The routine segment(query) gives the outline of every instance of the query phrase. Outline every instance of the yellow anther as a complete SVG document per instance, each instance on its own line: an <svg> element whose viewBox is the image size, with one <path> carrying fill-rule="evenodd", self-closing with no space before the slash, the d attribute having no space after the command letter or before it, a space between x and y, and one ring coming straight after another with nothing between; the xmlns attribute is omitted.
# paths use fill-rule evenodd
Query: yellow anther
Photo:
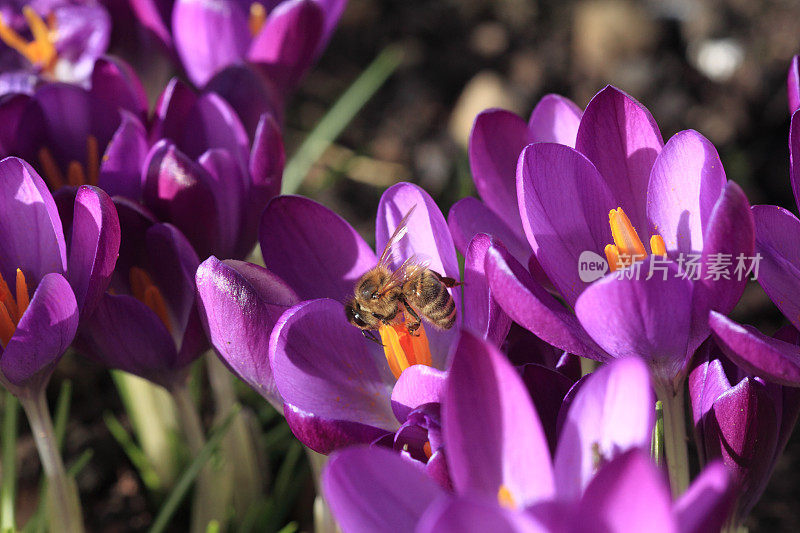
<svg viewBox="0 0 800 533"><path fill-rule="evenodd" d="M650 243L650 248L653 255L661 256L665 256L667 253L665 243L662 237L658 234L651 236Z"/></svg>
<svg viewBox="0 0 800 533"><path fill-rule="evenodd" d="M47 147L41 147L38 152L39 161L43 172L43 176L51 190L55 191L66 185L74 186L87 185L98 185L100 169L100 156L98 140L94 135L89 135L86 140L86 162L85 166L75 159L68 162L66 179L52 153Z"/></svg>
<svg viewBox="0 0 800 533"><path fill-rule="evenodd" d="M262 29L267 17L267 13L264 5L258 2L255 2L250 5L250 9L248 21L248 27L252 36L256 36Z"/></svg>
<svg viewBox="0 0 800 533"><path fill-rule="evenodd" d="M646 255L646 251L635 229L621 207L610 211L609 218L614 243L617 247L620 256L626 258L637 260L643 259Z"/></svg>
<svg viewBox="0 0 800 533"><path fill-rule="evenodd" d="M132 293L134 297L143 303L154 312L166 327L168 331L172 332L168 309L161 292L144 269L137 267L132 267L129 272L129 279Z"/></svg>
<svg viewBox="0 0 800 533"><path fill-rule="evenodd" d="M16 273L15 287L16 291L16 299L12 296L4 278L0 274L0 341L5 348L13 336L17 325L28 307L30 301L28 288L23 272L17 268Z"/></svg>
<svg viewBox="0 0 800 533"><path fill-rule="evenodd" d="M500 505L509 509L516 509L516 503L510 491L507 486L503 484L499 488L497 495L497 500Z"/></svg>
<svg viewBox="0 0 800 533"><path fill-rule="evenodd" d="M29 26L33 38L30 42L26 40L7 24L0 14L0 40L19 53L34 65L49 73L53 72L57 59L57 53L55 45L55 40L57 33L55 25L55 18L52 14L48 16L47 22L29 6L24 6L23 14Z"/></svg>
<svg viewBox="0 0 800 533"><path fill-rule="evenodd" d="M390 368L395 378L399 378L403 371L410 366L417 364L430 366L432 360L429 345L423 325L421 323L414 336L410 334L407 327L407 321L388 325L383 325L378 329L384 348L384 353Z"/></svg>

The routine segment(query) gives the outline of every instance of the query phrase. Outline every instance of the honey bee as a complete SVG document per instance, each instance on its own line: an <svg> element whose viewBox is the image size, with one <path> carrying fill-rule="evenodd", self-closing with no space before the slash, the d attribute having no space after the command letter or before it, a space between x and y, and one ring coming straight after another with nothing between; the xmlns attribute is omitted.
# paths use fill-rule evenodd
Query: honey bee
<svg viewBox="0 0 800 533"><path fill-rule="evenodd" d="M345 313L349 322L360 329L365 337L381 344L379 337L373 332L383 324L388 325L398 320L401 313L408 315L407 328L411 335L415 335L421 324L421 317L439 329L448 329L453 326L456 316L455 302L447 289L461 285L455 279L443 276L427 267L427 262L415 255L408 258L397 269L392 270L390 264L397 245L407 233L407 223L416 206L412 206L402 219L387 243L376 266L362 275L355 285L354 296L345 306Z"/></svg>

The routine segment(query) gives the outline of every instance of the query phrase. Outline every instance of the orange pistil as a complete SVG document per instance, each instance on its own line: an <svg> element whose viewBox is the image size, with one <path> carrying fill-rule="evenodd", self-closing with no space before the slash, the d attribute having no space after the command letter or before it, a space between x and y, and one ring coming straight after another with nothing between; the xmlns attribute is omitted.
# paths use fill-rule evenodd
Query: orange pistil
<svg viewBox="0 0 800 533"><path fill-rule="evenodd" d="M27 309L29 304L29 294L27 285L24 274L21 269L17 269L15 282L16 300L12 295L7 284L0 273L0 341L5 348L14 334L17 325Z"/></svg>
<svg viewBox="0 0 800 533"><path fill-rule="evenodd" d="M74 186L87 185L98 185L99 180L100 162L99 148L97 138L90 134L86 141L86 163L85 168L78 160L73 160L68 163L66 178L51 152L47 147L41 147L38 152L39 161L43 171L43 175L50 188L54 191L66 185Z"/></svg>
<svg viewBox="0 0 800 533"><path fill-rule="evenodd" d="M647 252L635 229L623 209L620 207L609 212L609 220L614 244L607 244L604 251L609 264L610 271L613 272L620 268L626 267L647 257ZM660 235L653 235L650 240L651 253L655 255L666 255L666 248L663 239Z"/></svg>
<svg viewBox="0 0 800 533"><path fill-rule="evenodd" d="M424 325L420 324L415 336L410 334L407 327L407 319L390 325L382 325L378 330L383 344L386 358L390 368L395 378L399 378L403 371L410 366L417 364L431 366L432 359Z"/></svg>
<svg viewBox="0 0 800 533"><path fill-rule="evenodd" d="M502 484L499 488L497 495L497 500L500 505L509 509L516 509L516 503L510 491L506 485Z"/></svg>
<svg viewBox="0 0 800 533"><path fill-rule="evenodd" d="M144 269L137 267L131 267L129 274L132 295L142 302L155 313L168 329L171 333L171 325L168 310L163 296L161 292Z"/></svg>
<svg viewBox="0 0 800 533"><path fill-rule="evenodd" d="M49 14L46 21L29 6L24 6L23 14L29 25L33 39L29 42L21 36L7 24L0 14L0 39L7 45L18 52L32 64L40 68L45 72L52 74L58 58L55 43L57 35L56 22L54 14Z"/></svg>
<svg viewBox="0 0 800 533"><path fill-rule="evenodd" d="M260 32L267 18L267 14L264 6L261 3L255 2L250 5L250 9L248 21L248 27L251 34L254 37Z"/></svg>

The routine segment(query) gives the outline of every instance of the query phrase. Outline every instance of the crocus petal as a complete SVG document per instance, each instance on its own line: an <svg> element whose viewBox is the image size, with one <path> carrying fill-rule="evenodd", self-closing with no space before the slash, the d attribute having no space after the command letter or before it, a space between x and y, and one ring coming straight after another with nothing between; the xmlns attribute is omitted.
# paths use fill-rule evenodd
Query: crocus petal
<svg viewBox="0 0 800 533"><path fill-rule="evenodd" d="M111 101L122 110L132 114L141 120L145 120L149 107L146 93L142 84L132 67L119 58L103 57L93 61L93 68L91 77L90 94L94 97Z"/></svg>
<svg viewBox="0 0 800 533"><path fill-rule="evenodd" d="M165 48L170 49L173 47L172 37L164 21L168 20L169 14L167 13L162 14L159 8L165 3L158 0L130 0L130 5L139 22L156 36Z"/></svg>
<svg viewBox="0 0 800 533"><path fill-rule="evenodd" d="M184 234L172 224L158 223L147 229L145 236L145 244L148 261L148 272L164 297L170 317L172 333L177 346L181 346L182 336L187 327L195 308L196 295L195 282L195 273L199 264L198 256ZM188 360L178 360L179 365L189 364Z"/></svg>
<svg viewBox="0 0 800 533"><path fill-rule="evenodd" d="M377 345L364 338L359 330L348 323L341 303L326 298L300 303L283 314L274 328L271 336L269 352L275 383L285 403L321 419L361 424L389 431L396 429L399 425L392 411L390 402L391 386L391 373ZM317 442L304 442L321 454L330 451ZM299 437L307 431L301 429L295 433ZM313 425L314 418L305 418Z"/></svg>
<svg viewBox="0 0 800 533"><path fill-rule="evenodd" d="M280 191L285 161L285 154L281 129L271 115L265 113L259 120L249 160L250 180L248 191L244 200L246 204L242 214L242 224L234 257L244 257L249 254L257 240L259 225L262 213L272 198L278 195Z"/></svg>
<svg viewBox="0 0 800 533"><path fill-rule="evenodd" d="M176 0L172 16L172 24L175 47L189 76L196 85L203 85L218 71L229 64L242 62L250 42L250 35L247 29L247 17L237 2L211 2L200 0Z"/></svg>
<svg viewBox="0 0 800 533"><path fill-rule="evenodd" d="M721 314L712 311L709 316L709 322L716 341L727 357L748 372L784 386L800 387L800 347L763 335L753 327L740 325Z"/></svg>
<svg viewBox="0 0 800 533"><path fill-rule="evenodd" d="M156 314L142 302L129 295L114 295L107 293L102 298L81 336L81 346L85 348L85 355L105 366L129 372L164 386L169 386L177 376L180 367L177 363L177 353L174 341L164 324Z"/></svg>
<svg viewBox="0 0 800 533"><path fill-rule="evenodd" d="M692 285L690 281L679 278L675 269L669 269L664 280L657 274L647 281L643 274L641 279L620 279L614 275L609 275L591 285L576 302L575 312L582 325L595 341L606 351L615 357L639 357L645 359L653 370L656 381L670 384L683 370L689 336L691 309ZM647 273L649 259L643 262L643 271Z"/></svg>
<svg viewBox="0 0 800 533"><path fill-rule="evenodd" d="M88 77L97 59L107 51L111 30L111 19L105 7L98 5L62 5L51 9L57 30L57 39L55 43L59 61L56 65L57 73L62 67L67 71L62 74L61 79L77 82L82 82Z"/></svg>
<svg viewBox="0 0 800 533"><path fill-rule="evenodd" d="M142 201L142 171L149 148L145 130L141 122L133 115L126 111L121 111L122 122L109 143L102 158L98 185L112 196L124 196L135 201Z"/></svg>
<svg viewBox="0 0 800 533"><path fill-rule="evenodd" d="M533 517L527 513L514 510L510 510L495 504L488 504L484 501L465 498L441 498L432 504L419 522L416 533L458 532L463 533L477 533L489 531L501 531L511 533L545 533L553 531L538 522Z"/></svg>
<svg viewBox="0 0 800 533"><path fill-rule="evenodd" d="M528 122L529 142L551 142L566 145L574 148L582 113L579 107L567 98L554 94L548 94L541 99L534 109Z"/></svg>
<svg viewBox="0 0 800 533"><path fill-rule="evenodd" d="M0 130L0 153L6 154L18 152L18 126L28 107L31 99L28 94L18 94L18 91L10 91L15 94L4 95L1 90L2 99L0 102L0 122L4 125ZM0 90L5 84L5 79L0 76ZM33 93L32 89L29 94Z"/></svg>
<svg viewBox="0 0 800 533"><path fill-rule="evenodd" d="M107 287L111 276L114 270L119 251L121 234L118 215L111 199L104 191L98 188L84 185L79 188L75 200L72 221L72 231L69 254L69 278L82 316L90 316Z"/></svg>
<svg viewBox="0 0 800 533"><path fill-rule="evenodd" d="M480 233L490 235L502 243L520 263L526 263L531 255L532 251L521 229L518 233L508 227L499 216L478 199L470 197L457 201L451 208L448 215L448 224L457 250L465 256L470 242L474 236Z"/></svg>
<svg viewBox="0 0 800 533"><path fill-rule="evenodd" d="M282 400L275 386L268 357L269 339L271 331L281 314L290 307L298 302L297 296L283 281L263 267L239 261L221 261L212 256L201 264L197 271L196 278L201 316L210 339L220 358L234 373L274 405L281 407Z"/></svg>
<svg viewBox="0 0 800 533"><path fill-rule="evenodd" d="M252 66L244 64L237 64L228 66L216 74L205 86L204 91L216 93L231 105L239 117L249 136L253 138L259 123L260 117L266 113L275 117L280 123L283 112L283 94L272 80Z"/></svg>
<svg viewBox="0 0 800 533"><path fill-rule="evenodd" d="M778 422L774 405L764 384L751 378L745 378L717 399L710 414L704 421L704 439L706 460L720 458L730 474L738 492L737 509L737 521L745 516L756 502L765 488L773 463L778 434Z"/></svg>
<svg viewBox="0 0 800 533"><path fill-rule="evenodd" d="M197 162L207 171L209 178L208 186L215 200L219 220L218 239L213 250L223 257L232 257L235 253L247 197L245 178L242 174L241 167L228 151L220 149L212 149L202 155Z"/></svg>
<svg viewBox="0 0 800 533"><path fill-rule="evenodd" d="M703 250L704 229L708 226L713 209L727 182L723 168L715 147L704 137L695 131L688 130L675 134L667 143L654 162L647 193L647 214L651 224L652 232L661 235L668 251L695 252Z"/></svg>
<svg viewBox="0 0 800 533"><path fill-rule="evenodd" d="M439 402L445 381L446 372L424 365L412 365L403 371L392 390L391 401L393 412L398 420L404 421L412 410L424 404L429 403Z"/></svg>
<svg viewBox="0 0 800 533"><path fill-rule="evenodd" d="M716 462L705 467L683 495L675 502L674 509L680 532L685 533L701 533L719 531L725 522L732 500L733 494L731 490L730 477L722 464Z"/></svg>
<svg viewBox="0 0 800 533"><path fill-rule="evenodd" d="M576 149L590 159L610 188L613 194L630 219L635 228L647 228L646 207L646 195L652 166L664 144L656 123L649 111L633 98L612 86L608 86L593 97L585 109L577 135Z"/></svg>
<svg viewBox="0 0 800 533"><path fill-rule="evenodd" d="M528 137L528 127L524 120L512 112L499 109L492 109L480 113L476 118L469 138L469 158L474 182L483 202L491 208L513 232L518 232L521 224L517 203L517 192L515 184L517 161L522 150L530 141Z"/></svg>
<svg viewBox="0 0 800 533"><path fill-rule="evenodd" d="M800 56L795 55L792 59L788 73L787 80L788 100L789 110L790 114L794 114L800 107Z"/></svg>
<svg viewBox="0 0 800 533"><path fill-rule="evenodd" d="M757 251L760 256L757 280L774 303L795 328L800 327L800 247L798 247L798 237L800 230L800 221L788 210L774 206L753 206L752 211L756 225L756 241Z"/></svg>
<svg viewBox="0 0 800 533"><path fill-rule="evenodd" d="M156 144L152 149L145 164L146 170L143 192L145 204L161 219L176 225L192 243L201 257L208 257L219 241L219 214L216 202L210 183L212 179L204 168L189 158L168 141L164 140ZM200 218L197 213L203 213Z"/></svg>
<svg viewBox="0 0 800 533"><path fill-rule="evenodd" d="M698 443L702 443L704 438L703 420L711 410L717 398L731 387L722 365L722 361L718 359L708 361L708 346L704 345L705 349L701 347L701 352L705 351L705 359L692 369L688 377L688 387L690 395L695 436ZM698 452L702 463L705 463L705 450L699 445Z"/></svg>
<svg viewBox="0 0 800 533"><path fill-rule="evenodd" d="M316 57L316 53L324 28L324 12L315 0L289 0L281 3L270 13L263 27L253 40L247 52L247 59L266 68L267 72L283 87L290 88L298 82Z"/></svg>
<svg viewBox="0 0 800 533"><path fill-rule="evenodd" d="M726 314L732 311L742 294L748 279L746 269L751 266L749 260L753 255L755 240L754 218L745 194L737 184L729 181L714 207L704 237L704 245L701 258L702 266L699 282L695 284L693 299L692 336L689 350L694 351L709 334L707 323L708 311L713 310ZM718 257L729 257L732 264L729 279L722 277L715 280L711 270ZM745 259L740 265L739 258Z"/></svg>
<svg viewBox="0 0 800 533"><path fill-rule="evenodd" d="M502 486L509 492L518 506L525 506L553 495L554 483L547 440L526 388L519 375L503 355L495 348L464 330L458 341L446 382L442 403L442 421L444 440L447 444L447 459L454 485L459 493L496 501Z"/></svg>
<svg viewBox="0 0 800 533"><path fill-rule="evenodd" d="M325 297L343 302L353 295L353 288L356 280L369 269L374 267L377 261L374 253L359 234L344 220L331 210L307 198L291 196L281 196L272 200L262 214L259 237L262 253L266 267L282 279L304 300Z"/></svg>
<svg viewBox="0 0 800 533"><path fill-rule="evenodd" d="M493 296L513 321L548 343L574 354L602 361L608 357L588 335L574 315L549 293L532 279L529 273L497 242L487 251L485 268Z"/></svg>
<svg viewBox="0 0 800 533"><path fill-rule="evenodd" d="M246 132L234 109L219 96L213 93L205 93L198 96L193 107L181 127L180 136L175 139L176 143L185 154L194 159L198 158L207 150L217 148L228 151L233 159L245 169L249 154L249 140Z"/></svg>
<svg viewBox="0 0 800 533"><path fill-rule="evenodd" d="M73 291L66 279L61 274L51 273L43 277L31 299L28 308L21 318L12 337L0 355L0 369L6 380L15 386L29 388L45 386L51 372L57 362L69 346L75 335L79 320L79 312Z"/></svg>
<svg viewBox="0 0 800 533"><path fill-rule="evenodd" d="M369 533L374 531L405 533L414 530L419 520L432 501L445 495L445 491L422 471L396 453L380 448L354 448L340 452L331 458L322 476L322 486L326 500L343 531L350 533Z"/></svg>
<svg viewBox="0 0 800 533"><path fill-rule="evenodd" d="M672 512L669 490L660 472L652 462L648 455L635 448L619 456L601 468L586 490L582 502L584 516L592 518L593 522L587 529L591 531L612 531L620 533L654 532L675 533L679 530Z"/></svg>
<svg viewBox="0 0 800 533"><path fill-rule="evenodd" d="M613 242L609 221L609 211L618 205L606 183L589 160L574 149L558 144L548 143L540 143L527 146L520 157L517 172L517 190L524 231L537 259L549 278L569 304L573 305L582 291L589 285L580 278L579 271L580 257L586 251L601 255L606 245Z"/></svg>
<svg viewBox="0 0 800 533"><path fill-rule="evenodd" d="M554 465L556 484L559 496L578 499L594 475L598 454L606 462L629 449L637 448L645 452L649 450L655 418L654 407L655 401L650 384L649 370L643 362L636 358L623 358L601 368L593 374L580 389L570 407L560 434Z"/></svg>
<svg viewBox="0 0 800 533"><path fill-rule="evenodd" d="M800 207L800 115L793 113L790 125L789 143L790 159L790 180L796 203ZM796 55L793 62L795 66L799 58ZM797 106L800 107L800 101Z"/></svg>
<svg viewBox="0 0 800 533"><path fill-rule="evenodd" d="M485 271L485 256L492 243L492 238L484 234L477 234L470 244L465 259L464 282L464 326L479 334L484 338L496 346L500 346L505 339L511 325L511 320L496 301L492 294Z"/></svg>
<svg viewBox="0 0 800 533"><path fill-rule="evenodd" d="M54 201L44 182L28 163L18 158L10 157L0 161L0 261L0 273L7 282L13 283L16 269L20 268L26 276L28 286L36 286L48 272L65 273L67 266L66 248L61 221Z"/></svg>

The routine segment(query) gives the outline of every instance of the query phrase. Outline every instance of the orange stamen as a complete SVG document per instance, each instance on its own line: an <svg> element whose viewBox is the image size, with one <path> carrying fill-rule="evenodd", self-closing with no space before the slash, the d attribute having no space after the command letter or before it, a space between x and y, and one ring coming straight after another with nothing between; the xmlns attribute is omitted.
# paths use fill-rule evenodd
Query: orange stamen
<svg viewBox="0 0 800 533"><path fill-rule="evenodd" d="M24 6L23 14L30 28L33 39L29 42L22 37L6 23L2 16L0 16L0 40L19 53L34 65L49 73L53 72L57 59L57 53L55 45L55 39L57 35L55 24L55 18L52 14L47 16L47 22L29 6Z"/></svg>
<svg viewBox="0 0 800 533"><path fill-rule="evenodd" d="M609 220L614 244L607 244L604 250L611 272L628 266L647 257L647 252L635 229L622 208L618 207L609 211ZM651 236L650 243L651 253L655 255L666 256L666 249L664 241L659 234Z"/></svg>
<svg viewBox="0 0 800 533"><path fill-rule="evenodd" d="M262 3L255 2L250 5L250 9L248 21L248 27L252 36L256 36L261 30L267 18L267 13Z"/></svg>
<svg viewBox="0 0 800 533"><path fill-rule="evenodd" d="M38 150L38 155L40 163L44 172L44 178L48 183L53 191L57 190L66 184L63 174L57 164L52 154L48 148L43 147Z"/></svg>
<svg viewBox="0 0 800 533"><path fill-rule="evenodd" d="M79 162L74 160L69 163L68 167L67 178L69 185L77 187L86 183L86 178L82 167Z"/></svg>
<svg viewBox="0 0 800 533"><path fill-rule="evenodd" d="M432 359L424 325L420 324L415 336L410 334L407 327L407 321L382 326L378 330L384 346L384 352L391 371L395 378L399 378L403 371L411 365L420 364L431 366Z"/></svg>
<svg viewBox="0 0 800 533"><path fill-rule="evenodd" d="M161 292L144 269L137 267L132 267L129 272L131 291L134 297L142 302L155 313L171 333L171 324L167 307L165 301Z"/></svg>
<svg viewBox="0 0 800 533"><path fill-rule="evenodd" d="M499 488L497 495L497 500L500 505L509 509L516 509L516 503L510 491L506 485L502 484Z"/></svg>
<svg viewBox="0 0 800 533"><path fill-rule="evenodd" d="M429 441L426 441L424 445L423 446L423 450L427 458L430 459L432 455L432 450L431 445Z"/></svg>
<svg viewBox="0 0 800 533"><path fill-rule="evenodd" d="M24 274L19 267L16 271L16 290L18 313L18 318L21 318L27 309L29 304L29 293Z"/></svg>
<svg viewBox="0 0 800 533"><path fill-rule="evenodd" d="M16 269L16 276L15 284L16 294L16 300L11 294L9 288L1 274L0 277L0 341L5 348L13 336L17 325L27 309L30 301L28 289L24 274L20 269Z"/></svg>
<svg viewBox="0 0 800 533"><path fill-rule="evenodd" d="M100 164L98 142L96 137L90 134L87 138L87 160L86 169L88 176L88 184L98 186Z"/></svg>

